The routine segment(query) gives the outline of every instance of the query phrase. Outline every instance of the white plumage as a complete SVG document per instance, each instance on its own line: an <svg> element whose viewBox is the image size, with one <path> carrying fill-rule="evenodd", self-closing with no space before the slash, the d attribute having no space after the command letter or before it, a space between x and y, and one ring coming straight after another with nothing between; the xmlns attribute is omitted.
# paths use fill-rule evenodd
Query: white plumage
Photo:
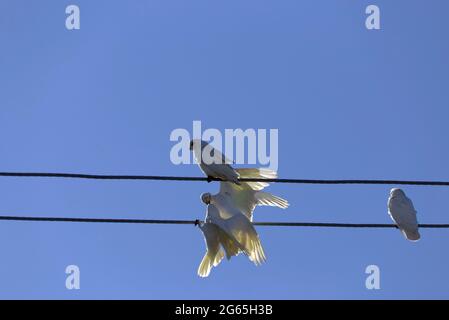
<svg viewBox="0 0 449 320"><path fill-rule="evenodd" d="M206 252L198 268L198 275L201 277L208 277L212 268L218 266L225 254L228 260L233 256L237 255L241 252L239 244L232 239L221 229L216 225L210 222L204 222L199 225L204 237L206 246Z"/></svg>
<svg viewBox="0 0 449 320"><path fill-rule="evenodd" d="M199 227L203 233L205 239L206 247L206 252L202 260L198 269L198 275L201 277L207 277L210 273L211 268L218 265L224 257L223 251L220 245L220 237L219 239L220 232L219 228L215 225L211 223L200 223Z"/></svg>
<svg viewBox="0 0 449 320"><path fill-rule="evenodd" d="M266 182L242 182L238 185L223 181L220 184L220 191L216 196L224 199L243 213L251 222L253 219L253 213L256 206L273 206L285 209L289 206L288 201L277 196L261 191L270 184ZM277 172L269 169L259 168L261 169L247 168L242 169L235 169L241 178L269 179L273 179L277 178Z"/></svg>
<svg viewBox="0 0 449 320"><path fill-rule="evenodd" d="M200 225L206 241L207 251L202 261L198 270L198 274L203 277L209 275L211 268L219 264L223 257L223 249L228 260L233 256L237 255L241 252L245 253L254 264L259 265L266 261L266 257L257 232L252 224L253 212L256 206L261 205L275 206L286 209L289 205L286 200L262 191L260 191L269 185L267 182L242 182L238 185L232 182L221 181L220 184L220 190L218 194L214 195L206 193L201 196L202 201L207 205L207 210L205 223ZM237 169L236 172L243 178L258 178L273 179L277 177L277 172L267 169Z"/></svg>
<svg viewBox="0 0 449 320"><path fill-rule="evenodd" d="M393 188L390 192L390 195L388 201L388 210L389 214L392 219L396 224L407 240L414 241L418 241L420 238L420 234L418 230L417 212L416 211L411 200L406 196L403 190L397 188Z"/></svg>
<svg viewBox="0 0 449 320"><path fill-rule="evenodd" d="M238 177L239 179L239 174L228 164L233 162L228 159L219 151L206 142L198 139L195 139L190 142L190 148L193 152L196 161L200 168L203 172L208 178L216 178L233 182L239 184Z"/></svg>
<svg viewBox="0 0 449 320"><path fill-rule="evenodd" d="M208 206L206 218L206 222L211 223L219 227L225 234L225 240L230 242L231 251L236 254L240 251L244 252L249 258L253 262L257 265L262 264L266 259L265 254L258 235L250 220L241 212L236 208L232 206L226 201L219 197L210 196L208 200L206 195L206 202Z"/></svg>

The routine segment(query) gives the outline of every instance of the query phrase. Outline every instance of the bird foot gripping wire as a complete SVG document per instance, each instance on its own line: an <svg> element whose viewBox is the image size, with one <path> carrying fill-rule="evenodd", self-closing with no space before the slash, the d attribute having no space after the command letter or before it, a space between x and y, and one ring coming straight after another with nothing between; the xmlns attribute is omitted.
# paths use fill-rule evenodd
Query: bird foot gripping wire
<svg viewBox="0 0 449 320"><path fill-rule="evenodd" d="M198 219L196 219L194 223L195 226L200 226L198 225L202 222Z"/></svg>

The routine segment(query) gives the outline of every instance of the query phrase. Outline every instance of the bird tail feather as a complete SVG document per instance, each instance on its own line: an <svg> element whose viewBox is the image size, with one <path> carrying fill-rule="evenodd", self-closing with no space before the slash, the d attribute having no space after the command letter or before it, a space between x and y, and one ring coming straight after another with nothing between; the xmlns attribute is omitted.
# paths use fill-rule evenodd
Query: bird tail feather
<svg viewBox="0 0 449 320"><path fill-rule="evenodd" d="M419 240L420 238L420 234L418 230L408 231L402 230L402 232L406 238L407 240L412 241L414 242Z"/></svg>

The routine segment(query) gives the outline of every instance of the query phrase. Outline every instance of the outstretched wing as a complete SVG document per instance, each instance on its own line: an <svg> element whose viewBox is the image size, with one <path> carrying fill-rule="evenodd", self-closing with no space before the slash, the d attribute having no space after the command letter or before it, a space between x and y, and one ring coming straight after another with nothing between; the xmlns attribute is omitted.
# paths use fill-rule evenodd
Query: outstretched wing
<svg viewBox="0 0 449 320"><path fill-rule="evenodd" d="M258 205L276 206L282 208L288 208L288 202L281 198L261 191L270 184L266 182L243 182L239 185L227 182L220 182L220 189L219 194L223 195L230 203L244 213L246 217L252 221L254 208ZM262 168L259 169L253 168L236 169L241 178L270 179L275 179L277 175L276 171Z"/></svg>
<svg viewBox="0 0 449 320"><path fill-rule="evenodd" d="M254 264L259 265L266 261L266 257L258 235L254 227L250 221L246 217L242 215L237 215L227 220L226 221L227 229L237 241L244 252Z"/></svg>
<svg viewBox="0 0 449 320"><path fill-rule="evenodd" d="M240 178L244 178L265 179L277 179L277 172L273 170L264 168L241 168L236 170L239 174ZM269 182L256 182L242 182L242 188L249 188L253 190L258 191L263 190L264 188L269 186Z"/></svg>
<svg viewBox="0 0 449 320"><path fill-rule="evenodd" d="M255 198L255 191L251 189L247 188L240 188L241 186L233 183L225 182L220 182L220 190L219 194L223 196L229 204L237 209L241 212L250 220L252 220L252 214L257 204L257 200Z"/></svg>
<svg viewBox="0 0 449 320"><path fill-rule="evenodd" d="M227 233L222 230L222 229L218 228L219 230L219 237L220 243L222 246L226 254L226 256L228 260L233 256L237 256L243 250L241 250L239 245L230 237L229 237Z"/></svg>
<svg viewBox="0 0 449 320"><path fill-rule="evenodd" d="M229 237L234 243L236 247L245 253L254 264L259 265L266 261L266 257L258 235L254 227L250 221L245 216L241 214L237 214L230 218L225 220L221 220L217 221L217 226L223 230Z"/></svg>
<svg viewBox="0 0 449 320"><path fill-rule="evenodd" d="M204 223L199 226L203 234L205 240L206 248L206 252L199 266L198 271L198 275L201 277L207 277L210 273L213 266L217 266L221 261L223 259L224 255L223 251L220 246L219 229L217 226L211 223Z"/></svg>

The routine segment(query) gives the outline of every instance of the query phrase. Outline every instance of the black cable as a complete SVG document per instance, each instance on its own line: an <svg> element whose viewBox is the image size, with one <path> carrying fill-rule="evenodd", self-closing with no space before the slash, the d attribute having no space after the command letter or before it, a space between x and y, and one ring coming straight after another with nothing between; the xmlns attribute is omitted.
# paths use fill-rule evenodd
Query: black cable
<svg viewBox="0 0 449 320"><path fill-rule="evenodd" d="M98 218L73 218L51 217L36 217L14 216L0 216L0 220L7 221L22 221L55 222L68 222L91 223L116 223L139 224L182 224L184 225L189 224L196 225L202 222L201 220L169 220L165 219L161 220L147 219L120 219ZM254 222L254 226L275 226L298 227L320 227L343 228L397 228L397 226L393 224L366 224L344 223L323 223L301 222ZM419 228L449 228L449 224L419 224Z"/></svg>
<svg viewBox="0 0 449 320"><path fill-rule="evenodd" d="M140 224L195 224L196 220L188 221L190 220L160 220L138 219L119 219L97 218L74 218L52 217L36 217L0 216L0 220L13 221L28 221L51 222L69 222L92 223L117 223Z"/></svg>
<svg viewBox="0 0 449 320"><path fill-rule="evenodd" d="M54 178L94 179L99 180L144 180L167 181L220 181L220 179L214 178L209 179L205 177L192 177L170 176L129 175L102 175L86 174L64 173L47 173L25 172L0 172L0 176L5 177L31 177ZM278 179L250 178L243 178L239 181L248 182L270 182L285 183L308 184L364 184L387 185L411 185L434 186L449 186L449 181L431 181L397 180L353 180L347 179L343 180L315 179Z"/></svg>

